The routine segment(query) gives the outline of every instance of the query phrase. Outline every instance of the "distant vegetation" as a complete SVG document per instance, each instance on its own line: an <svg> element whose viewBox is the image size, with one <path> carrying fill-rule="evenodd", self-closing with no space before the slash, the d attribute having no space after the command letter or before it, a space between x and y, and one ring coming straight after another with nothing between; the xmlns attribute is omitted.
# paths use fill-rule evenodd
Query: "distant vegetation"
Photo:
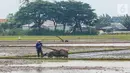
<svg viewBox="0 0 130 73"><path fill-rule="evenodd" d="M94 11L96 10L94 9L92 9L90 5L86 3L75 1L74 0L64 1L52 2L40 0L36 0L33 2L28 1L30 0L23 0L26 2L20 7L19 11L14 14L10 14L7 16L7 20L9 20L5 23L0 23L0 35L4 36L9 35L97 35L98 33L99 32L95 29L110 25L110 23L116 22L118 23L122 23L129 31L130 29L130 16L126 15L124 16L112 17L107 14L105 14L101 16L97 17L97 15ZM50 20L54 22L54 26L55 30L54 31L42 28L41 29L41 25L47 20ZM31 26L31 30L24 30L23 31L22 26L26 24L30 24L32 23L36 24L32 27ZM63 30L57 30L57 24L62 24L63 26ZM66 32L66 26L70 26L71 28L69 32ZM83 23L87 28L83 29L82 26ZM92 28L90 27L95 27L96 25L96 28ZM88 31L83 31L86 30Z"/></svg>
<svg viewBox="0 0 130 73"><path fill-rule="evenodd" d="M77 33L76 29L78 29L81 31L78 31L79 34L83 32L82 29L81 24L88 25L88 26L92 26L94 25L97 18L96 13L94 13L94 9L91 8L89 4L81 2L73 1L70 0L70 1L51 2L49 2L49 1L35 0L37 1L25 3L25 5L21 6L18 12L17 12L13 15L14 14L9 14L8 18L8 22L6 23L1 24L1 28L4 28L0 31L4 33L1 35L17 35L21 34L32 35L42 35L59 34L66 34L65 29L66 31L66 26L70 26L72 27L70 31L72 31L72 34L76 34ZM54 24L55 30L53 31L46 30L42 28L41 29L41 25L47 20L50 20L54 22ZM31 28L33 30L29 31L22 31L22 33L20 28L23 26L21 25L30 24L32 23L36 24ZM63 26L63 31L57 31L57 24L62 24ZM87 32L88 33L83 33L85 34L89 33ZM11 31L11 32L8 31L12 30Z"/></svg>

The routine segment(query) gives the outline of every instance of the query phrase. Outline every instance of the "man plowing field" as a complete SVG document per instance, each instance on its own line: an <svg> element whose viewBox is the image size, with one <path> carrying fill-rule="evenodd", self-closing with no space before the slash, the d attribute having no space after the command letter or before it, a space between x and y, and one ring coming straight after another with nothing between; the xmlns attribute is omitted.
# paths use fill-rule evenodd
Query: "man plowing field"
<svg viewBox="0 0 130 73"><path fill-rule="evenodd" d="M49 58L54 57L65 57L63 58L68 57L68 49L61 49L59 50L48 47L45 48L47 48L53 51L51 51L51 52L43 54L42 50L43 44L42 46L41 40L38 40L36 44L37 55L39 58L41 53L41 57L46 56L51 57ZM44 47L45 47L45 46L44 45Z"/></svg>
<svg viewBox="0 0 130 73"><path fill-rule="evenodd" d="M42 46L43 46L41 42L41 40L38 40L36 44L36 47L37 55L39 58L41 53L41 57L43 57Z"/></svg>

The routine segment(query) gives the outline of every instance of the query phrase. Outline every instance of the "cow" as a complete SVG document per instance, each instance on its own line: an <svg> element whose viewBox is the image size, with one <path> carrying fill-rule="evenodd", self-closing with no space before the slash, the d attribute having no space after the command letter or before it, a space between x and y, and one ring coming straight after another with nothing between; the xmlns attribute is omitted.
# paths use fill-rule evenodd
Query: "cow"
<svg viewBox="0 0 130 73"><path fill-rule="evenodd" d="M48 56L49 58L56 57L61 57L68 58L68 50L64 49L57 50L55 49L54 51L54 48L51 52L43 54L45 55L43 56Z"/></svg>

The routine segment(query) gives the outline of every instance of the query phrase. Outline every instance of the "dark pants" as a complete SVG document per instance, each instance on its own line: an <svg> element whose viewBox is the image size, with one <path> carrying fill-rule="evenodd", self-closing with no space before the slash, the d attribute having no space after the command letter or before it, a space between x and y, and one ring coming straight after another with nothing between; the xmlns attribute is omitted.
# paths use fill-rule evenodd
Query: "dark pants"
<svg viewBox="0 0 130 73"><path fill-rule="evenodd" d="M42 58L43 56L43 54L42 49L37 49L37 56L40 57L40 53Z"/></svg>

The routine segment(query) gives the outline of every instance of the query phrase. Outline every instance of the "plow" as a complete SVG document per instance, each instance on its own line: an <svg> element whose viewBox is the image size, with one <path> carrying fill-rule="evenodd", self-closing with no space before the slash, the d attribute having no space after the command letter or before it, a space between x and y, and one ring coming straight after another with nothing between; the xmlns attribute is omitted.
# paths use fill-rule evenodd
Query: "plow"
<svg viewBox="0 0 130 73"><path fill-rule="evenodd" d="M67 40L65 40L58 36L55 37L59 38L62 42L70 42Z"/></svg>

